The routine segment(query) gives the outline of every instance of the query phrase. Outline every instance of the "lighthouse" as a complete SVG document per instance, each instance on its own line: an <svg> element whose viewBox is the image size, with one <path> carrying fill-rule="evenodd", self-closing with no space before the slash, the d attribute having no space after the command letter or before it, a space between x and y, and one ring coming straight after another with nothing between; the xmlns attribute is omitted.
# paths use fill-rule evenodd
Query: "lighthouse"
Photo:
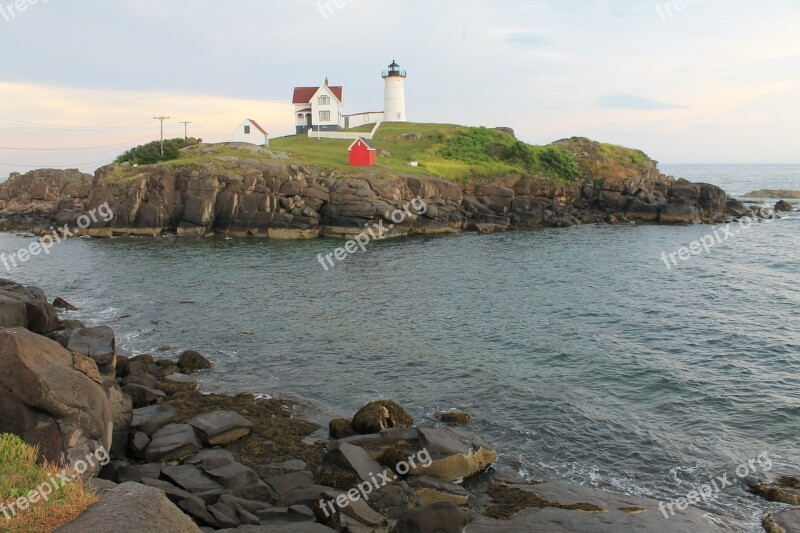
<svg viewBox="0 0 800 533"><path fill-rule="evenodd" d="M385 83L385 105L384 122L406 122L405 85L406 72L399 69L400 66L394 60L389 66L389 70L382 73Z"/></svg>

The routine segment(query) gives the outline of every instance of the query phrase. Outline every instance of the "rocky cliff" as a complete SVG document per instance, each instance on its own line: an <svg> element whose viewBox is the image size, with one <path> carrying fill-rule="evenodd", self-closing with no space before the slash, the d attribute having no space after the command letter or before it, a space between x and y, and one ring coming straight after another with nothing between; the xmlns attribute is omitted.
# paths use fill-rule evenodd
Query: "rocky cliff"
<svg viewBox="0 0 800 533"><path fill-rule="evenodd" d="M599 144L583 139L569 139L555 144L574 152L584 178L567 183L516 174L490 179L477 177L461 183L417 175L371 173L345 177L331 171L263 157L237 158L214 155L218 145L203 145L204 158L135 168L114 166L100 168L94 177L74 171L40 170L14 175L0 187L0 214L7 229L27 225L74 224L80 215L107 203L115 215L111 221L95 220L85 232L96 236L157 234L170 231L185 236L227 235L295 239L350 236L359 233L365 226L391 220L391 214L413 199L420 198L427 208L423 215L411 214L391 228L390 235L443 233L471 230L488 232L519 228L574 225L584 223L635 221L654 223L713 223L744 212L743 206L715 186L677 180L659 173L656 162L641 154L641 160L621 160L617 154L603 153Z"/></svg>

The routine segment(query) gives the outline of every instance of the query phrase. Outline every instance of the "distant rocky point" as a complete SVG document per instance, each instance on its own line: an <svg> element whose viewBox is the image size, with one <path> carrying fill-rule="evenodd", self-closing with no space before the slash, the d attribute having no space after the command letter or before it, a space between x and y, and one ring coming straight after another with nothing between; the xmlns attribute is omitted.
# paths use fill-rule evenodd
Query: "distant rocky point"
<svg viewBox="0 0 800 533"><path fill-rule="evenodd" d="M744 195L744 198L759 199L765 198L766 199L800 199L800 191L775 189L760 189L762 190L753 191Z"/></svg>

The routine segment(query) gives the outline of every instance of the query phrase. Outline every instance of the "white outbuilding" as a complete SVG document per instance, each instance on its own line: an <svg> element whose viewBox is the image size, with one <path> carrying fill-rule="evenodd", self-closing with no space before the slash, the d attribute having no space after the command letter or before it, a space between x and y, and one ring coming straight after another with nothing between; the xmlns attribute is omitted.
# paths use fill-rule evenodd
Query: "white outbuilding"
<svg viewBox="0 0 800 533"><path fill-rule="evenodd" d="M231 137L231 142L242 142L262 146L269 146L269 134L255 121L251 119L246 119L235 131Z"/></svg>

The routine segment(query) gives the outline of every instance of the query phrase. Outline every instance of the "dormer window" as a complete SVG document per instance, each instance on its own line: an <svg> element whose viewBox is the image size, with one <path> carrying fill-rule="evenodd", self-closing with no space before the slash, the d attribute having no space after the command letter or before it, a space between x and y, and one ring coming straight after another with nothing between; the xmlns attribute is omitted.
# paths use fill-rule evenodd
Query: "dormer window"
<svg viewBox="0 0 800 533"><path fill-rule="evenodd" d="M318 101L319 105L330 105L330 96L326 95L323 95L319 97Z"/></svg>

